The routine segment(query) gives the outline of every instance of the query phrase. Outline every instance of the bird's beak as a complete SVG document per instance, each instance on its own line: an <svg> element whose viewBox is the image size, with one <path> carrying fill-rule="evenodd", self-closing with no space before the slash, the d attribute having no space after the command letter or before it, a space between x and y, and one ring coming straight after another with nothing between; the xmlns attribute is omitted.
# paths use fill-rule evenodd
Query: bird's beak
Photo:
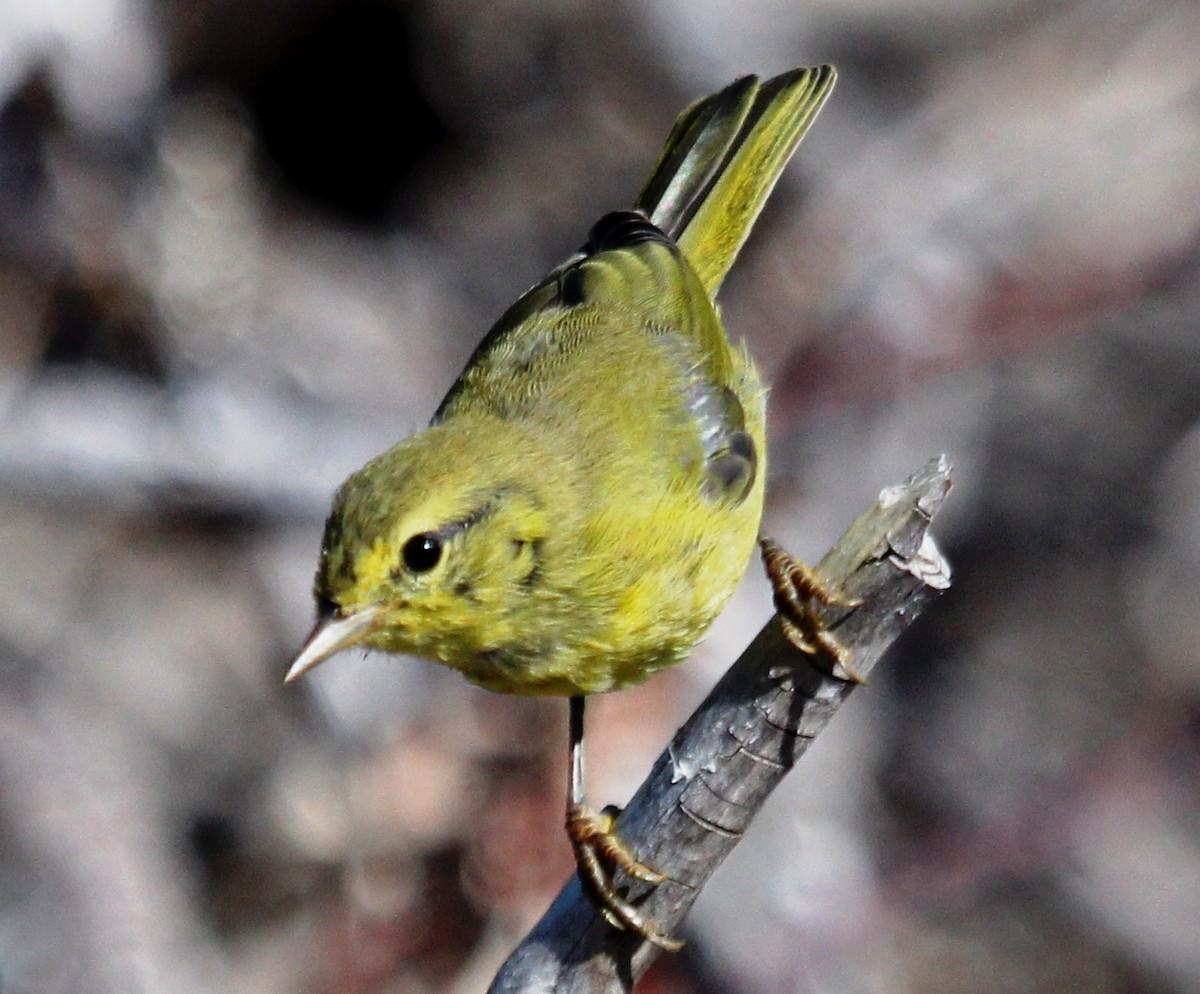
<svg viewBox="0 0 1200 994"><path fill-rule="evenodd" d="M285 683L291 682L341 650L357 645L370 631L379 612L379 608L371 606L344 616L336 612L320 617L284 678Z"/></svg>

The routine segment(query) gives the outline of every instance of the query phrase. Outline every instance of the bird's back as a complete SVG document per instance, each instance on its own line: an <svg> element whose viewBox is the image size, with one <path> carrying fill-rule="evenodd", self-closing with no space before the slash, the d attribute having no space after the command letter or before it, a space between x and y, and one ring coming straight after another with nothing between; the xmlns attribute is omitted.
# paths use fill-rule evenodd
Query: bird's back
<svg viewBox="0 0 1200 994"><path fill-rule="evenodd" d="M557 659L543 658L529 664L544 670L545 692L566 692L555 680L562 669L574 692L610 689L632 683L677 660L697 640L723 606L745 567L757 534L763 496L764 400L758 377L744 351L731 349L712 301L679 247L640 215L624 212L601 219L583 251L519 300L486 339L439 410L437 421L448 426L501 418L535 430L539 450L552 452L553 473L567 481L567 498L556 510L555 549L547 550L547 590L570 583L561 597L589 607L564 628Z"/></svg>

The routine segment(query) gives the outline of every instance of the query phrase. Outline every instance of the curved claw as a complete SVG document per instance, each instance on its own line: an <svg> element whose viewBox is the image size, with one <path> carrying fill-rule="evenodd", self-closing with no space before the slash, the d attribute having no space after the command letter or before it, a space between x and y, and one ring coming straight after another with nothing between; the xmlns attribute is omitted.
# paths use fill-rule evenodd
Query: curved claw
<svg viewBox="0 0 1200 994"><path fill-rule="evenodd" d="M611 871L617 869L638 880L655 885L664 882L666 876L638 861L612 828L620 809L607 808L600 814L581 804L573 804L568 807L566 828L574 851L581 882L599 911L609 923L618 928L630 931L664 950L675 952L683 947L683 942L672 938L655 928L638 909L617 891Z"/></svg>
<svg viewBox="0 0 1200 994"><path fill-rule="evenodd" d="M775 605L785 634L792 645L807 655L820 658L830 665L822 670L839 679L859 684L867 682L849 664L853 654L830 630L813 605L813 600L829 608L853 609L861 604L860 600L847 597L843 592L830 590L807 564L792 556L764 535L760 540L763 562L773 589Z"/></svg>

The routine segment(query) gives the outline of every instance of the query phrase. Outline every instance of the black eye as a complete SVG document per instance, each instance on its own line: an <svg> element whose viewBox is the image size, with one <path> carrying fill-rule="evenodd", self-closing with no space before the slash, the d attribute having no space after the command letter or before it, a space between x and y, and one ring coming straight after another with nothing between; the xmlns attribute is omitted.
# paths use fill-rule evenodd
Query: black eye
<svg viewBox="0 0 1200 994"><path fill-rule="evenodd" d="M418 573L426 572L434 568L440 560L443 550L441 539L435 533L421 533L410 538L404 545L402 555L404 564L411 572Z"/></svg>

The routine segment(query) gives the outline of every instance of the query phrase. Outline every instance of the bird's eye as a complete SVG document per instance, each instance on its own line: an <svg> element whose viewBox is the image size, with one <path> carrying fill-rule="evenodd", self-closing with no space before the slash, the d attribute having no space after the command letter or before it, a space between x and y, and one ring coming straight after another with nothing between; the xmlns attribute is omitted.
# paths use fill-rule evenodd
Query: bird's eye
<svg viewBox="0 0 1200 994"><path fill-rule="evenodd" d="M442 540L435 533L421 533L412 537L404 544L402 555L404 564L412 573L424 573L432 569L439 563L443 550Z"/></svg>

